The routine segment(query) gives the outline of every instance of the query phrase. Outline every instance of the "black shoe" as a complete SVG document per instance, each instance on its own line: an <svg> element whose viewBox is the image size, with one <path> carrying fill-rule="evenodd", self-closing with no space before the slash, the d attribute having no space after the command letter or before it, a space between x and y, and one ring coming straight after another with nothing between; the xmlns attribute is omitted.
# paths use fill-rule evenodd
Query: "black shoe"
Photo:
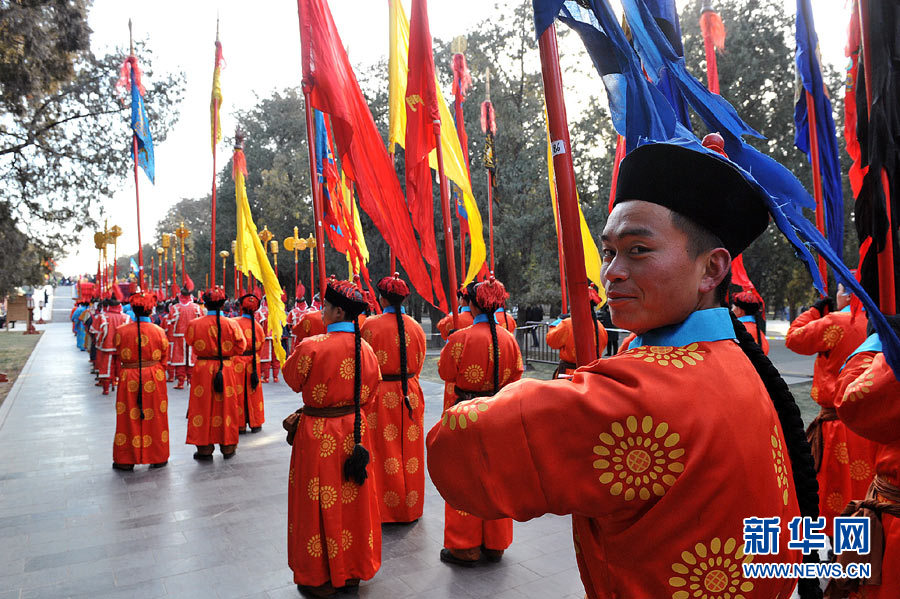
<svg viewBox="0 0 900 599"><path fill-rule="evenodd" d="M223 459L227 460L233 458L236 454L236 450L229 453L223 453Z"/></svg>
<svg viewBox="0 0 900 599"><path fill-rule="evenodd" d="M253 433L257 433L261 431L262 430L262 426L259 426L255 427L251 427L250 432Z"/></svg>
<svg viewBox="0 0 900 599"><path fill-rule="evenodd" d="M440 560L444 562L470 568L476 566L478 562L477 560L465 560L457 557L447 548L443 548L440 552Z"/></svg>
<svg viewBox="0 0 900 599"><path fill-rule="evenodd" d="M196 460L201 461L211 461L213 460L213 456L210 452L210 454L203 454L198 451L193 454L193 458Z"/></svg>
<svg viewBox="0 0 900 599"><path fill-rule="evenodd" d="M117 463L113 462L112 467L117 470L126 471L133 471L134 467L134 464L125 464Z"/></svg>
<svg viewBox="0 0 900 599"><path fill-rule="evenodd" d="M151 464L149 469L155 469L162 468L166 466L167 466L167 461L163 461L165 462Z"/></svg>
<svg viewBox="0 0 900 599"><path fill-rule="evenodd" d="M245 426L244 428L240 428L238 431L239 435L243 435L247 433L247 430Z"/></svg>

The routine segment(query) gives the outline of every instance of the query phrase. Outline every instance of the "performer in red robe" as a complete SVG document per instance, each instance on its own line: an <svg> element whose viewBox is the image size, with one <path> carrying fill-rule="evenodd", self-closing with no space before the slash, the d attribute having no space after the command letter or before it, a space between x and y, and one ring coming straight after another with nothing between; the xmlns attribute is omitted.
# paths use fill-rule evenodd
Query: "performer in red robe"
<svg viewBox="0 0 900 599"><path fill-rule="evenodd" d="M110 387L115 385L118 378L119 366L119 357L116 352L115 333L119 327L131 322L131 318L122 312L121 304L117 299L111 298L106 301L106 309L95 324L97 333L96 338L97 352L98 376L103 388L103 395L108 395Z"/></svg>
<svg viewBox="0 0 900 599"><path fill-rule="evenodd" d="M169 456L169 439L167 390L165 380L165 368L168 352L168 342L163 329L151 323L149 316L156 302L155 296L144 291L131 295L130 301L137 321L121 325L115 332L114 344L121 363L116 403L116 430L113 447L113 468L124 470L133 470L135 464L150 464L152 469L166 466Z"/></svg>
<svg viewBox="0 0 900 599"><path fill-rule="evenodd" d="M556 378L560 375L571 375L576 368L575 359L575 339L572 327L571 317L567 317L550 324L546 338L546 343L550 348L559 350L560 362L552 378ZM589 289L589 294L596 346L595 359L600 359L603 351L607 345L608 337L605 327L601 324L595 310L602 304L601 299L596 289L591 285Z"/></svg>
<svg viewBox="0 0 900 599"><path fill-rule="evenodd" d="M516 330L517 324L514 318L506 312L505 307L499 307L494 314L494 318L496 323L513 334Z"/></svg>
<svg viewBox="0 0 900 599"><path fill-rule="evenodd" d="M603 276L614 325L637 333L629 351L576 369L573 380L525 380L509 385L492 398L479 398L452 406L427 436L429 475L449 504L483 518L511 517L524 521L546 513L572 514L576 558L588 599L615 597L664 599L715 598L773 599L789 597L797 580L743 577L742 561L799 563L801 552L789 549L787 522L799 515L818 517L816 482L800 414L786 386L758 346L723 305L732 259L768 227L769 217L764 197L729 162L675 144L649 143L631 151L621 163L614 206L602 234ZM744 518L780 518L779 544L773 555L745 555ZM817 580L800 581L800 597L812 597Z"/></svg>
<svg viewBox="0 0 900 599"><path fill-rule="evenodd" d="M837 380L847 358L865 339L867 319L862 312L853 317L850 311L850 296L839 283L836 306L833 298L824 298L792 322L785 339L785 346L796 353L804 355L816 355L813 382L810 395L821 407L820 413L809 426L807 432L818 472L820 513L827 518L826 533L832 535L832 519L841 514L849 501L864 498L875 472L875 445L849 430L839 418L835 409Z"/></svg>
<svg viewBox="0 0 900 599"><path fill-rule="evenodd" d="M263 391L259 379L259 351L263 347L264 337L264 332L259 323L255 321L254 316L260 305L260 301L255 295L247 294L239 299L242 316L236 319L244 335L247 344L246 349L243 353L234 357L234 370L238 380L236 390L239 400L239 433L245 433L248 424L252 433L259 432L265 420Z"/></svg>
<svg viewBox="0 0 900 599"><path fill-rule="evenodd" d="M873 579L859 580L831 580L830 592L834 586L845 591L831 596L861 599L892 599L900 596L900 423L900 383L884 359L879 336L874 334L855 350L838 376L835 397L835 407L841 422L854 433L872 442L876 447L875 476L866 494L854 498L844 515L870 518L872 550L869 555L859 556L855 553L844 554L848 562L868 562L872 564ZM868 500L865 506L859 504L861 499ZM850 595L845 593L851 591L859 591Z"/></svg>
<svg viewBox="0 0 900 599"><path fill-rule="evenodd" d="M198 446L193 457L198 460L211 460L214 449L214 444L218 443L225 460L234 456L238 440L240 423L238 394L236 390L239 380L235 373L233 357L242 354L247 346L243 332L237 322L220 314L227 296L221 286L204 291L203 299L208 314L191 321L186 330L185 339L197 356L198 362L191 376L188 410L188 426L186 443Z"/></svg>
<svg viewBox="0 0 900 599"><path fill-rule="evenodd" d="M287 323L288 329L291 333L289 343L286 352L289 356L297 345L298 341L294 332L294 328L299 322L301 317L308 309L306 302L302 298L298 298L293 309L287 314Z"/></svg>
<svg viewBox="0 0 900 599"><path fill-rule="evenodd" d="M374 401L374 476L382 522L410 523L421 517L423 512L425 480L424 445L424 398L419 380L426 349L426 338L422 327L412 318L405 314L402 304L411 291L396 272L393 277L384 277L377 285L383 314L369 317L361 328L363 337L375 351L382 374L382 381L377 390ZM400 339L406 339L401 346Z"/></svg>
<svg viewBox="0 0 900 599"><path fill-rule="evenodd" d="M312 336L324 334L326 330L322 311L318 309L312 309L302 314L297 324L293 327L292 332L296 344L305 339Z"/></svg>
<svg viewBox="0 0 900 599"><path fill-rule="evenodd" d="M472 324L473 318L469 305L469 290L465 287L461 287L457 292L458 301L457 330L465 328ZM446 341L453 330L453 321L451 313L440 319L436 327L440 333L442 338Z"/></svg>
<svg viewBox="0 0 900 599"><path fill-rule="evenodd" d="M182 288L178 300L170 309L169 316L172 328L172 349L170 365L175 366L175 375L177 379L176 389L183 389L186 380L190 381L191 373L196 361L195 356L191 349L190 344L186 339L186 331L193 320L203 316L203 311L200 306L194 303L192 295L187 288Z"/></svg>
<svg viewBox="0 0 900 599"><path fill-rule="evenodd" d="M280 364L274 353L273 343L276 342L280 343L280 340L273 341L272 333L269 329L268 318L269 314L267 304L264 297L263 302L260 308L256 313L256 320L260 325L264 331L265 337L259 356L261 368L261 382L268 383L271 375L273 382L278 382L278 374L280 370Z"/></svg>
<svg viewBox="0 0 900 599"><path fill-rule="evenodd" d="M316 597L327 597L335 594L335 588L350 587L374 576L381 564L381 523L367 448L373 447L370 431L366 425L365 407L379 384L380 376L377 357L371 347L362 339L355 321L367 304L355 285L342 281L328 281L323 312L328 332L303 340L284 364L285 381L296 392L302 392L303 408L293 441L289 479L288 530L288 561L299 589Z"/></svg>
<svg viewBox="0 0 900 599"><path fill-rule="evenodd" d="M168 360L166 365L167 377L167 382L175 382L175 376L176 368L172 363L174 356L175 343L174 330L174 321L171 317L170 308L171 310L171 303L167 301L164 305L166 310L159 313L160 325L165 330L167 339L169 343L168 356Z"/></svg>
<svg viewBox="0 0 900 599"><path fill-rule="evenodd" d="M743 291L733 295L731 310L762 349L766 356L769 352L769 342L763 330L764 324L764 315L762 312L763 302L761 297L749 291Z"/></svg>
<svg viewBox="0 0 900 599"><path fill-rule="evenodd" d="M501 388L521 378L523 367L521 353L513 335L498 325L493 318L489 318L508 296L502 284L491 277L490 281L469 286L469 306L473 315L473 325L451 334L441 353L438 365L439 374L445 382L444 417L460 402L492 396ZM460 504L448 500L445 506L444 548L439 555L442 561L468 566L475 565L483 555L490 561L499 561L504 551L512 542L513 524L510 518L495 518L483 519L471 514ZM469 466L475 466L476 462L471 462Z"/></svg>

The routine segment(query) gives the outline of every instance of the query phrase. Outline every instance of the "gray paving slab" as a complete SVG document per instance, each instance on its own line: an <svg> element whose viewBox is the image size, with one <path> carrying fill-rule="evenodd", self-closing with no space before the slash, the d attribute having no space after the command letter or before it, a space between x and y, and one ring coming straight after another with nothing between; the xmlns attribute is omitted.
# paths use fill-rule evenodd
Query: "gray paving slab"
<svg viewBox="0 0 900 599"><path fill-rule="evenodd" d="M68 323L58 322L40 326L45 332L0 412L0 598L193 599L278 599L299 597L286 559L287 472L291 448L285 443L280 421L300 404L297 397L283 382L264 386L267 421L261 433L241 437L236 459L200 464L192 459L193 446L183 446L187 392L169 388L171 456L168 467L151 471L141 465L128 474L110 469L115 422L114 398L101 395L90 374L86 354L77 350ZM452 567L437 560L443 537L443 501L428 479L423 519L412 525L386 525L383 530L383 566L373 579L362 583L357 596L375 599L427 597L562 598L583 595L571 542L570 519L551 515L515 525L514 542L501 563L471 570ZM424 382L427 425L440 416L442 385ZM71 306L60 293L53 311L63 321Z"/></svg>

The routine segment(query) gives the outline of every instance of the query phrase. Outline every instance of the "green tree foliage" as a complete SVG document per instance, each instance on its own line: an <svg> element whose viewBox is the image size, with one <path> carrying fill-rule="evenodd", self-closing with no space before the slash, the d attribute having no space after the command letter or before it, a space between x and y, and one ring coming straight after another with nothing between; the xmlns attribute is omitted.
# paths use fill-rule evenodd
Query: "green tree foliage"
<svg viewBox="0 0 900 599"><path fill-rule="evenodd" d="M125 52L98 57L89 51L86 17L87 1L62 2L46 1L3 3L0 7L0 105L3 114L0 135L0 248L19 247L24 243L42 257L59 256L88 227L94 226L98 199L112 194L130 172L130 106L120 103L114 87ZM183 75L154 74L151 53L141 44L135 45L144 75L146 105L155 142L163 142L177 115L175 108L183 91ZM3 270L20 283L34 282L30 276L30 253L4 254ZM0 296L9 290L0 286Z"/></svg>

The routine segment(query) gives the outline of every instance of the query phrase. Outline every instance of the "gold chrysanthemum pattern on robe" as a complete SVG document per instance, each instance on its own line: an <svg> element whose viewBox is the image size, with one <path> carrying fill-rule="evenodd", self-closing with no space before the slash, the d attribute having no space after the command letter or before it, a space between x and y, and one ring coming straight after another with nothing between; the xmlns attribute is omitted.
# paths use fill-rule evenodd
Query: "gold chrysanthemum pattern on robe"
<svg viewBox="0 0 900 599"><path fill-rule="evenodd" d="M823 333L823 340L826 348L830 349L834 348L844 335L844 329L838 325L829 325Z"/></svg>
<svg viewBox="0 0 900 599"><path fill-rule="evenodd" d="M867 371L862 377L857 378L854 382L849 385L844 394L844 402L850 402L863 398L868 393L870 392L874 384L875 373L871 371Z"/></svg>
<svg viewBox="0 0 900 599"><path fill-rule="evenodd" d="M346 380L352 380L354 376L355 362L354 358L345 358L341 363L339 369L340 377Z"/></svg>
<svg viewBox="0 0 900 599"><path fill-rule="evenodd" d="M683 347L661 346L643 346L628 352L631 356L644 360L644 362L657 364L661 366L673 366L680 369L686 366L694 366L699 362L704 360L703 354L707 353L698 349L698 343L692 343Z"/></svg>
<svg viewBox="0 0 900 599"><path fill-rule="evenodd" d="M664 422L655 423L651 416L638 417L633 415L626 418L624 423L614 421L607 431L599 435L600 444L593 447L594 458L593 467L602 471L599 477L600 484L609 485L610 494L631 502L636 497L646 501L653 496L661 497L684 470L683 458L686 452L679 444L681 440L679 433L670 431L668 423Z"/></svg>
<svg viewBox="0 0 900 599"><path fill-rule="evenodd" d="M478 420L479 414L488 410L490 406L489 402L481 398L462 402L453 406L444 412L442 419L442 425L447 426L452 430L456 430L457 426L461 429L465 429L470 423L473 424Z"/></svg>
<svg viewBox="0 0 900 599"><path fill-rule="evenodd" d="M729 538L724 543L717 537L711 540L708 545L701 542L696 543L691 550L686 550L681 553L681 560L670 565L674 575L667 580L673 591L670 599L747 599L745 593L751 593L755 585L751 581L744 579L741 564L752 561L753 556L744 554L742 545L734 538Z"/></svg>
<svg viewBox="0 0 900 599"><path fill-rule="evenodd" d="M773 433L770 437L770 442L772 446L772 455L777 484L782 493L783 504L787 506L789 495L787 473L785 462L782 442L776 425Z"/></svg>

